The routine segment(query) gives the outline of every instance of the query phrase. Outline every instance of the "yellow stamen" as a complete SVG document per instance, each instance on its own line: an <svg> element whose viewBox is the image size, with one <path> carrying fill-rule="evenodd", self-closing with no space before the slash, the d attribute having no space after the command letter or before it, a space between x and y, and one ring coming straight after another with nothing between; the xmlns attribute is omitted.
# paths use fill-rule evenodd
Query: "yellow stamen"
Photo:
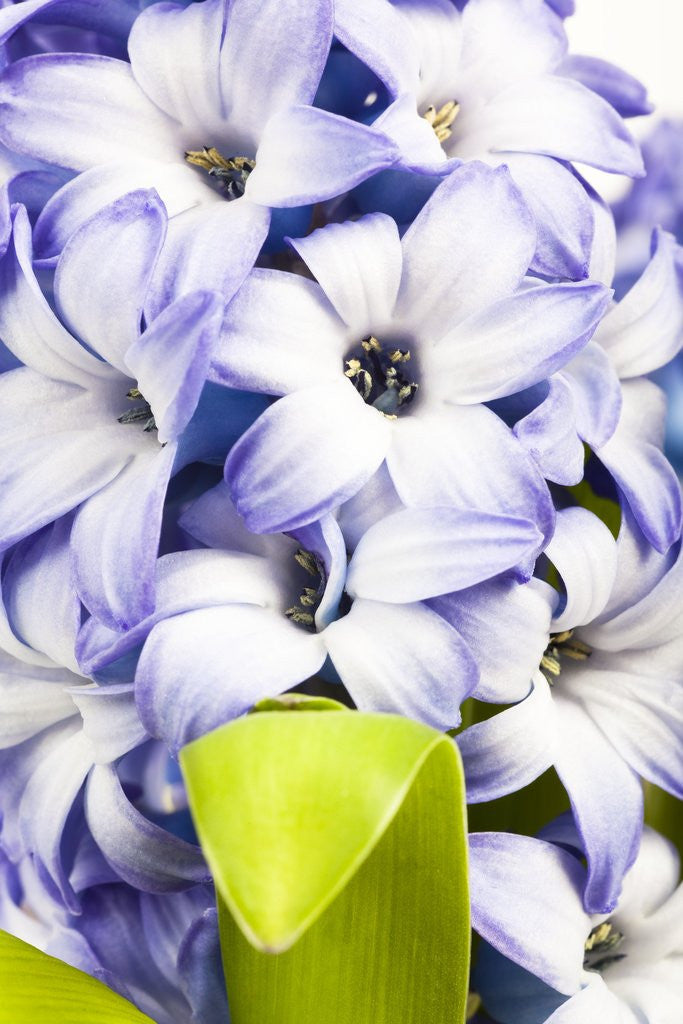
<svg viewBox="0 0 683 1024"><path fill-rule="evenodd" d="M452 134L451 128L459 111L459 105L455 100L450 100L444 104L437 110L434 105L430 105L422 116L432 127L440 143L446 141Z"/></svg>

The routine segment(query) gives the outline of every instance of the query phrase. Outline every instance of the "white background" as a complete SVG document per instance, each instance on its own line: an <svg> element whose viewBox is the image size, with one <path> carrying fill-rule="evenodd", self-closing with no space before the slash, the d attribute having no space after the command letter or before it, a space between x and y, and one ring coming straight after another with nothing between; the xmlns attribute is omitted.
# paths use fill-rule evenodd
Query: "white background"
<svg viewBox="0 0 683 1024"><path fill-rule="evenodd" d="M577 13L566 22L571 52L601 57L624 68L643 82L647 87L651 101L657 106L653 117L630 120L629 125L638 138L650 130L656 119L663 117L683 117L683 0L577 0ZM606 198L615 199L624 189L624 183L613 177L596 172L588 174Z"/></svg>

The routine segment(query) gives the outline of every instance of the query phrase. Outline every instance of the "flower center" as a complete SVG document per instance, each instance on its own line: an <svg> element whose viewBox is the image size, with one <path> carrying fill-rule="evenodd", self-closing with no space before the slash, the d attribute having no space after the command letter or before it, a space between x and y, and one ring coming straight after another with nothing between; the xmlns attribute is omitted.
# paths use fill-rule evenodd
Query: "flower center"
<svg viewBox="0 0 683 1024"><path fill-rule="evenodd" d="M298 599L298 603L285 611L285 615L294 622L311 632L315 632L315 612L322 599L327 581L325 569L322 563L315 554L299 548L294 555L296 561L306 573L317 581L317 587L304 587Z"/></svg>
<svg viewBox="0 0 683 1024"><path fill-rule="evenodd" d="M450 100L444 104L437 110L434 105L428 106L422 116L432 127L440 143L444 142L450 138L452 134L452 126L458 114L460 108L458 103L454 100Z"/></svg>
<svg viewBox="0 0 683 1024"><path fill-rule="evenodd" d="M540 668L550 685L553 685L554 681L561 673L561 660L563 656L579 661L583 661L589 658L591 653L591 647L574 637L574 630L567 630L559 633L550 634L549 641L540 663Z"/></svg>
<svg viewBox="0 0 683 1024"><path fill-rule="evenodd" d="M185 151L185 158L187 162L206 171L220 183L228 200L234 200L244 195L247 180L255 165L254 160L244 156L225 157L214 147L204 147L200 151Z"/></svg>
<svg viewBox="0 0 683 1024"><path fill-rule="evenodd" d="M126 394L126 399L137 404L118 417L118 422L122 424L143 423L143 430L147 432L155 431L157 428L154 415L149 404L137 387L132 387Z"/></svg>
<svg viewBox="0 0 683 1024"><path fill-rule="evenodd" d="M389 418L396 418L399 408L413 400L419 385L411 380L404 372L405 366L411 358L411 351L398 349L385 350L375 336L368 336L362 340L359 355L346 361L345 375L351 380L365 402L375 408Z"/></svg>
<svg viewBox="0 0 683 1024"><path fill-rule="evenodd" d="M584 945L584 959L583 963L584 969L601 973L610 964L624 959L626 954L616 952L624 940L624 936L608 921L593 927Z"/></svg>

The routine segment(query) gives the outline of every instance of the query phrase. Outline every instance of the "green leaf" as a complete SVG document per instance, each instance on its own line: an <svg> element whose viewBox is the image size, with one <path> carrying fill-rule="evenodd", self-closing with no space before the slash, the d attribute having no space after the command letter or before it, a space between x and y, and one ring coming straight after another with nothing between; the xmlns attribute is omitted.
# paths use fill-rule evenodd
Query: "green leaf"
<svg viewBox="0 0 683 1024"><path fill-rule="evenodd" d="M100 1024L154 1024L151 1020L128 1001L94 978L46 954L8 933L0 931L0 1024Z"/></svg>
<svg viewBox="0 0 683 1024"><path fill-rule="evenodd" d="M644 818L646 823L670 840L677 848L683 859L683 802L667 792L648 782L644 782Z"/></svg>
<svg viewBox="0 0 683 1024"><path fill-rule="evenodd" d="M397 716L309 710L307 714L264 712L238 720L192 743L180 753L195 825L218 888L222 944L233 1023L241 1024L462 1024L467 1000L470 938L464 786L457 748L450 739L425 726Z"/></svg>

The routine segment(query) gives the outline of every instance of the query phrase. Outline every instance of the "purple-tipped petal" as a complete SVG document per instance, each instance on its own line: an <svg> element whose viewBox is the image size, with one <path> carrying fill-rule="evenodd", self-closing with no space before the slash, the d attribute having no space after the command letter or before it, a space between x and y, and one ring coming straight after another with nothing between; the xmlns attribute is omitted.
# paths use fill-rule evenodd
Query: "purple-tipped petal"
<svg viewBox="0 0 683 1024"><path fill-rule="evenodd" d="M661 450L662 436L666 405L665 396L652 382L642 377L624 382L622 414L614 434L598 451L599 457L610 472L629 505L638 524L649 541L659 552L664 552L679 538L683 524L683 504L680 484L675 472Z"/></svg>
<svg viewBox="0 0 683 1024"><path fill-rule="evenodd" d="M225 471L235 505L250 530L260 533L290 530L313 521L356 493L382 463L390 442L390 422L376 410L366 404L350 383L341 378L338 383L307 389L284 397L268 409L233 447L227 459Z"/></svg>
<svg viewBox="0 0 683 1024"><path fill-rule="evenodd" d="M99 407L101 396L97 391L85 392L74 386L48 380L25 367L0 375L0 432L5 440L2 450L0 482L3 498L0 508L0 547L6 547L73 509L116 477L131 456L130 448L104 422Z"/></svg>
<svg viewBox="0 0 683 1024"><path fill-rule="evenodd" d="M60 317L72 332L125 375L129 374L125 359L125 352L140 334L142 312L152 273L165 236L166 213L156 193L141 190L129 194L102 210L89 220L71 237L58 262L55 275L55 300Z"/></svg>
<svg viewBox="0 0 683 1024"><path fill-rule="evenodd" d="M403 237L403 273L397 305L397 316L419 335L430 341L436 341L468 316L511 294L521 281L532 259L536 243L534 218L505 168L492 169L480 163L471 163L454 171L438 188Z"/></svg>
<svg viewBox="0 0 683 1024"><path fill-rule="evenodd" d="M0 141L17 152L78 171L127 157L134 160L147 157L151 159L182 160L182 144L178 138L178 126L147 98L134 79L130 65L123 61L97 55L83 54L38 54L10 64L0 76Z"/></svg>
<svg viewBox="0 0 683 1024"><path fill-rule="evenodd" d="M506 425L490 410L483 406L472 405L464 407L444 406L431 413L402 417L396 423L386 462L394 484L404 504L422 507L451 506L506 514L534 521L545 535L553 530L554 516L547 487L534 462Z"/></svg>
<svg viewBox="0 0 683 1024"><path fill-rule="evenodd" d="M623 117L643 116L652 113L654 108L647 98L647 90L642 83L622 69L597 57L569 54L557 71L578 81L592 91L603 97Z"/></svg>
<svg viewBox="0 0 683 1024"><path fill-rule="evenodd" d="M597 342L590 341L560 373L561 379L571 392L575 410L576 427L579 437L595 448L600 448L612 435L617 427L622 407L622 393L619 380L609 358Z"/></svg>
<svg viewBox="0 0 683 1024"><path fill-rule="evenodd" d="M400 153L394 142L383 133L365 125L313 107L294 106L271 117L262 130L255 166L247 181L245 196L252 202L271 207L292 207L311 204L346 192L375 173L391 166L399 160Z"/></svg>
<svg viewBox="0 0 683 1024"><path fill-rule="evenodd" d="M505 162L536 219L538 234L537 247L531 269L544 276L568 278L578 280L591 276L588 271L594 232L594 220L593 205L584 186L570 168L556 160L532 154L505 154Z"/></svg>
<svg viewBox="0 0 683 1024"><path fill-rule="evenodd" d="M32 256L31 229L24 207L16 207L14 213L12 234L7 250L0 263L0 290L4 299L0 306L0 336L5 346L27 366L46 376L59 380L87 385L92 378L111 376L111 371L84 348L70 335L52 311L40 288L31 265Z"/></svg>
<svg viewBox="0 0 683 1024"><path fill-rule="evenodd" d="M632 378L646 374L668 363L679 351L683 342L683 251L672 235L657 229L653 240L654 252L651 260L641 276L623 299L608 312L596 333L595 339L608 353L620 378Z"/></svg>
<svg viewBox="0 0 683 1024"><path fill-rule="evenodd" d="M550 595L555 593L539 580L533 579L523 585L508 578L500 578L429 601L429 605L455 627L475 653L480 672L480 680L473 694L477 700L508 704L523 700L529 692L530 682L537 670L548 642L551 612Z"/></svg>
<svg viewBox="0 0 683 1024"><path fill-rule="evenodd" d="M394 604L417 601L473 586L502 572L529 558L540 546L542 538L536 526L527 520L478 512L445 508L429 509L409 508L384 518L369 529L360 540L349 566L346 589L353 596Z"/></svg>
<svg viewBox="0 0 683 1024"><path fill-rule="evenodd" d="M554 696L559 724L554 764L567 791L586 852L588 863L588 875L583 903L589 913L609 913L616 907L624 875L636 858L642 829L643 797L639 777L618 753L581 704L564 696L559 685Z"/></svg>
<svg viewBox="0 0 683 1024"><path fill-rule="evenodd" d="M165 893L179 891L209 879L209 872L199 847L182 840L146 819L131 803L126 796L114 767L99 764L91 771L85 793L85 808L88 825L97 843L108 862L122 879L136 888L148 892Z"/></svg>
<svg viewBox="0 0 683 1024"><path fill-rule="evenodd" d="M289 240L306 263L344 323L361 338L371 332L373 328L391 321L402 273L402 250L396 223L389 216L375 212L355 221L328 225L303 238Z"/></svg>
<svg viewBox="0 0 683 1024"><path fill-rule="evenodd" d="M15 548L4 570L2 586L2 596L8 619L15 634L34 650L49 656L55 664L77 673L78 669L75 658L75 640L80 625L81 611L77 596L72 588L69 540L71 523L64 517Z"/></svg>
<svg viewBox="0 0 683 1024"><path fill-rule="evenodd" d="M484 402L516 393L545 379L568 363L590 340L609 302L609 293L603 285L581 282L535 287L499 301L461 322L441 339L429 355L429 378L434 390L440 387L443 400L460 404Z"/></svg>
<svg viewBox="0 0 683 1024"><path fill-rule="evenodd" d="M244 713L261 698L283 692L317 672L325 660L325 649L320 635L311 634L286 619L284 614L267 609L236 604L193 611L164 620L154 628L145 644L136 673L136 694L141 719L151 734L164 740L174 752L190 741Z"/></svg>
<svg viewBox="0 0 683 1024"><path fill-rule="evenodd" d="M583 979L584 944L591 929L591 920L581 905L581 891L586 869L570 853L549 843L525 836L491 832L470 834L470 875L473 928L501 953L565 995L571 995L578 989Z"/></svg>
<svg viewBox="0 0 683 1024"><path fill-rule="evenodd" d="M113 629L131 627L153 611L154 603L154 573L165 495L175 455L175 445L171 443L157 451L139 455L129 463L115 479L81 507L75 519L72 538L76 590L88 610Z"/></svg>
<svg viewBox="0 0 683 1024"><path fill-rule="evenodd" d="M470 693L478 678L476 664L466 644L451 626L423 604L391 605L357 598L348 614L329 625L322 636L335 668L360 710L397 713L419 720L440 730L452 728L460 722L460 704Z"/></svg>
<svg viewBox="0 0 683 1024"><path fill-rule="evenodd" d="M155 270L145 311L147 321L151 322L173 301L192 292L210 290L220 292L225 302L229 302L252 268L267 234L270 223L270 211L243 198L230 202L213 202L203 204L196 209L189 209L175 217L169 222L167 238Z"/></svg>
<svg viewBox="0 0 683 1024"><path fill-rule="evenodd" d="M329 383L337 379L348 343L344 327L319 285L295 274L257 268L247 278L226 310L223 328L211 366L210 378L233 387L282 396L303 387Z"/></svg>
<svg viewBox="0 0 683 1024"><path fill-rule="evenodd" d="M554 758L558 725L554 705L546 682L537 671L534 682L529 681L530 693L524 700L484 721L471 726L458 735L456 741L463 759L469 803L486 802L519 790L532 782L551 766Z"/></svg>
<svg viewBox="0 0 683 1024"><path fill-rule="evenodd" d="M587 164L605 171L642 178L644 170L639 147L619 116L607 102L576 81L551 75L543 75L510 86L498 95L479 115L478 131L483 138L489 138L493 152L529 152Z"/></svg>
<svg viewBox="0 0 683 1024"><path fill-rule="evenodd" d="M617 547L611 533L602 521L586 509L576 507L558 511L555 532L545 551L546 556L552 561L563 580L566 591L566 601L560 614L553 616L552 632L560 632L591 622L605 607L615 579L617 566Z"/></svg>
<svg viewBox="0 0 683 1024"><path fill-rule="evenodd" d="M202 203L218 201L215 192L195 172L187 163L140 159L110 162L93 167L76 176L56 192L44 205L34 227L34 243L37 258L48 261L59 255L73 233L98 212L131 192L154 189L163 203L169 218Z"/></svg>
<svg viewBox="0 0 683 1024"><path fill-rule="evenodd" d="M583 477L585 458L584 448L577 431L576 408L572 390L561 376L557 374L548 381L548 395L538 406L515 424L513 433L532 457L546 479L567 486L578 484Z"/></svg>
<svg viewBox="0 0 683 1024"><path fill-rule="evenodd" d="M385 0L372 0L359 4L352 0L335 0L335 33L340 42L372 69L395 97L404 91L416 91L419 81L418 50L408 25L401 15L401 11Z"/></svg>
<svg viewBox="0 0 683 1024"><path fill-rule="evenodd" d="M207 377L209 364L217 342L223 318L224 300L218 292L198 291L182 297L169 306L126 351L125 361L153 412L160 443L176 440L192 418Z"/></svg>

